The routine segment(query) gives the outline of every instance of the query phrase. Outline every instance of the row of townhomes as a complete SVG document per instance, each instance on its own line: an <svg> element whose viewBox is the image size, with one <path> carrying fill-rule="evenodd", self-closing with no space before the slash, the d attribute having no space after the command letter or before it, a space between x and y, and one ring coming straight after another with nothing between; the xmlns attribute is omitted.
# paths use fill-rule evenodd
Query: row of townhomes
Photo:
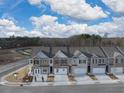
<svg viewBox="0 0 124 93"><path fill-rule="evenodd" d="M40 76L45 74L48 75L69 75L82 76L88 74L103 74L114 73L119 74L124 72L124 47L41 47L41 49L36 56L32 57L33 58L29 60L30 68L30 75L35 76Z"/></svg>

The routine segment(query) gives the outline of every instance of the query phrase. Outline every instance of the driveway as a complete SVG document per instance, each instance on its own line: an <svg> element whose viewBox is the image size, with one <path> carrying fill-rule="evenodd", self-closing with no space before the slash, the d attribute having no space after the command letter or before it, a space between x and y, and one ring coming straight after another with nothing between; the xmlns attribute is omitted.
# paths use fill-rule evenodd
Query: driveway
<svg viewBox="0 0 124 93"><path fill-rule="evenodd" d="M118 74L114 73L115 76L118 77L119 80L124 81L124 74L122 73L123 74Z"/></svg>
<svg viewBox="0 0 124 93"><path fill-rule="evenodd" d="M81 75L83 76L75 76L76 82L77 80L76 84L80 85L81 84L93 84L94 82L90 77L86 75Z"/></svg>
<svg viewBox="0 0 124 93"><path fill-rule="evenodd" d="M67 85L71 83L70 82L67 75L55 75L54 80L55 84L54 82L54 85L61 85L59 84L63 85ZM56 83L57 82L59 83Z"/></svg>

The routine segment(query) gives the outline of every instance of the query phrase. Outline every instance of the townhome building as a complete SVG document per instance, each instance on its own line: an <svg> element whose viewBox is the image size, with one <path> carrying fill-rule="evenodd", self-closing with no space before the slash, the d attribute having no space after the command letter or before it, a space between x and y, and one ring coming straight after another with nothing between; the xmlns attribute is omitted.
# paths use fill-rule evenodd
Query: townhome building
<svg viewBox="0 0 124 93"><path fill-rule="evenodd" d="M105 51L103 52L106 52L108 59L110 71L110 73L118 74L122 74L124 71L124 55L122 50L118 47L103 47L101 48ZM123 49L123 48L122 47L122 49Z"/></svg>
<svg viewBox="0 0 124 93"><path fill-rule="evenodd" d="M123 73L124 71L124 55L123 48L119 47L44 47L42 46L37 54L29 60L30 68L29 76L30 75L31 75L40 80L43 75L47 77L49 75L69 75L82 76L88 74L99 74L116 73Z"/></svg>

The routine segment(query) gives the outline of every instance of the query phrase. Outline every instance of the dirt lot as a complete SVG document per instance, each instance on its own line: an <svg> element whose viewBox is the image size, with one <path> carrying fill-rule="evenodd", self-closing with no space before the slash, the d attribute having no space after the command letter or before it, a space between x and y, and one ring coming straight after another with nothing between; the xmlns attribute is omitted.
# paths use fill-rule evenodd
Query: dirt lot
<svg viewBox="0 0 124 93"><path fill-rule="evenodd" d="M27 50L23 50L20 52L19 50L19 52L15 50L17 49L6 49L4 50L0 50L0 66L3 65L17 61L23 59L27 58L31 55L25 55L25 53L30 54L32 52L30 48L30 51L29 49Z"/></svg>

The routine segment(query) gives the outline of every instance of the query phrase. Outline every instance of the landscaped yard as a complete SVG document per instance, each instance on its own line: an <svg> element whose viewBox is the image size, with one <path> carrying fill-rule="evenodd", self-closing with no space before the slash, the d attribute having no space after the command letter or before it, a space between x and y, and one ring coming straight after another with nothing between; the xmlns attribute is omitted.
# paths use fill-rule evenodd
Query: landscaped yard
<svg viewBox="0 0 124 93"><path fill-rule="evenodd" d="M5 78L7 81L12 82L23 82L23 79L27 76L29 71L28 66L26 66L21 69L17 71L12 73L6 77Z"/></svg>

